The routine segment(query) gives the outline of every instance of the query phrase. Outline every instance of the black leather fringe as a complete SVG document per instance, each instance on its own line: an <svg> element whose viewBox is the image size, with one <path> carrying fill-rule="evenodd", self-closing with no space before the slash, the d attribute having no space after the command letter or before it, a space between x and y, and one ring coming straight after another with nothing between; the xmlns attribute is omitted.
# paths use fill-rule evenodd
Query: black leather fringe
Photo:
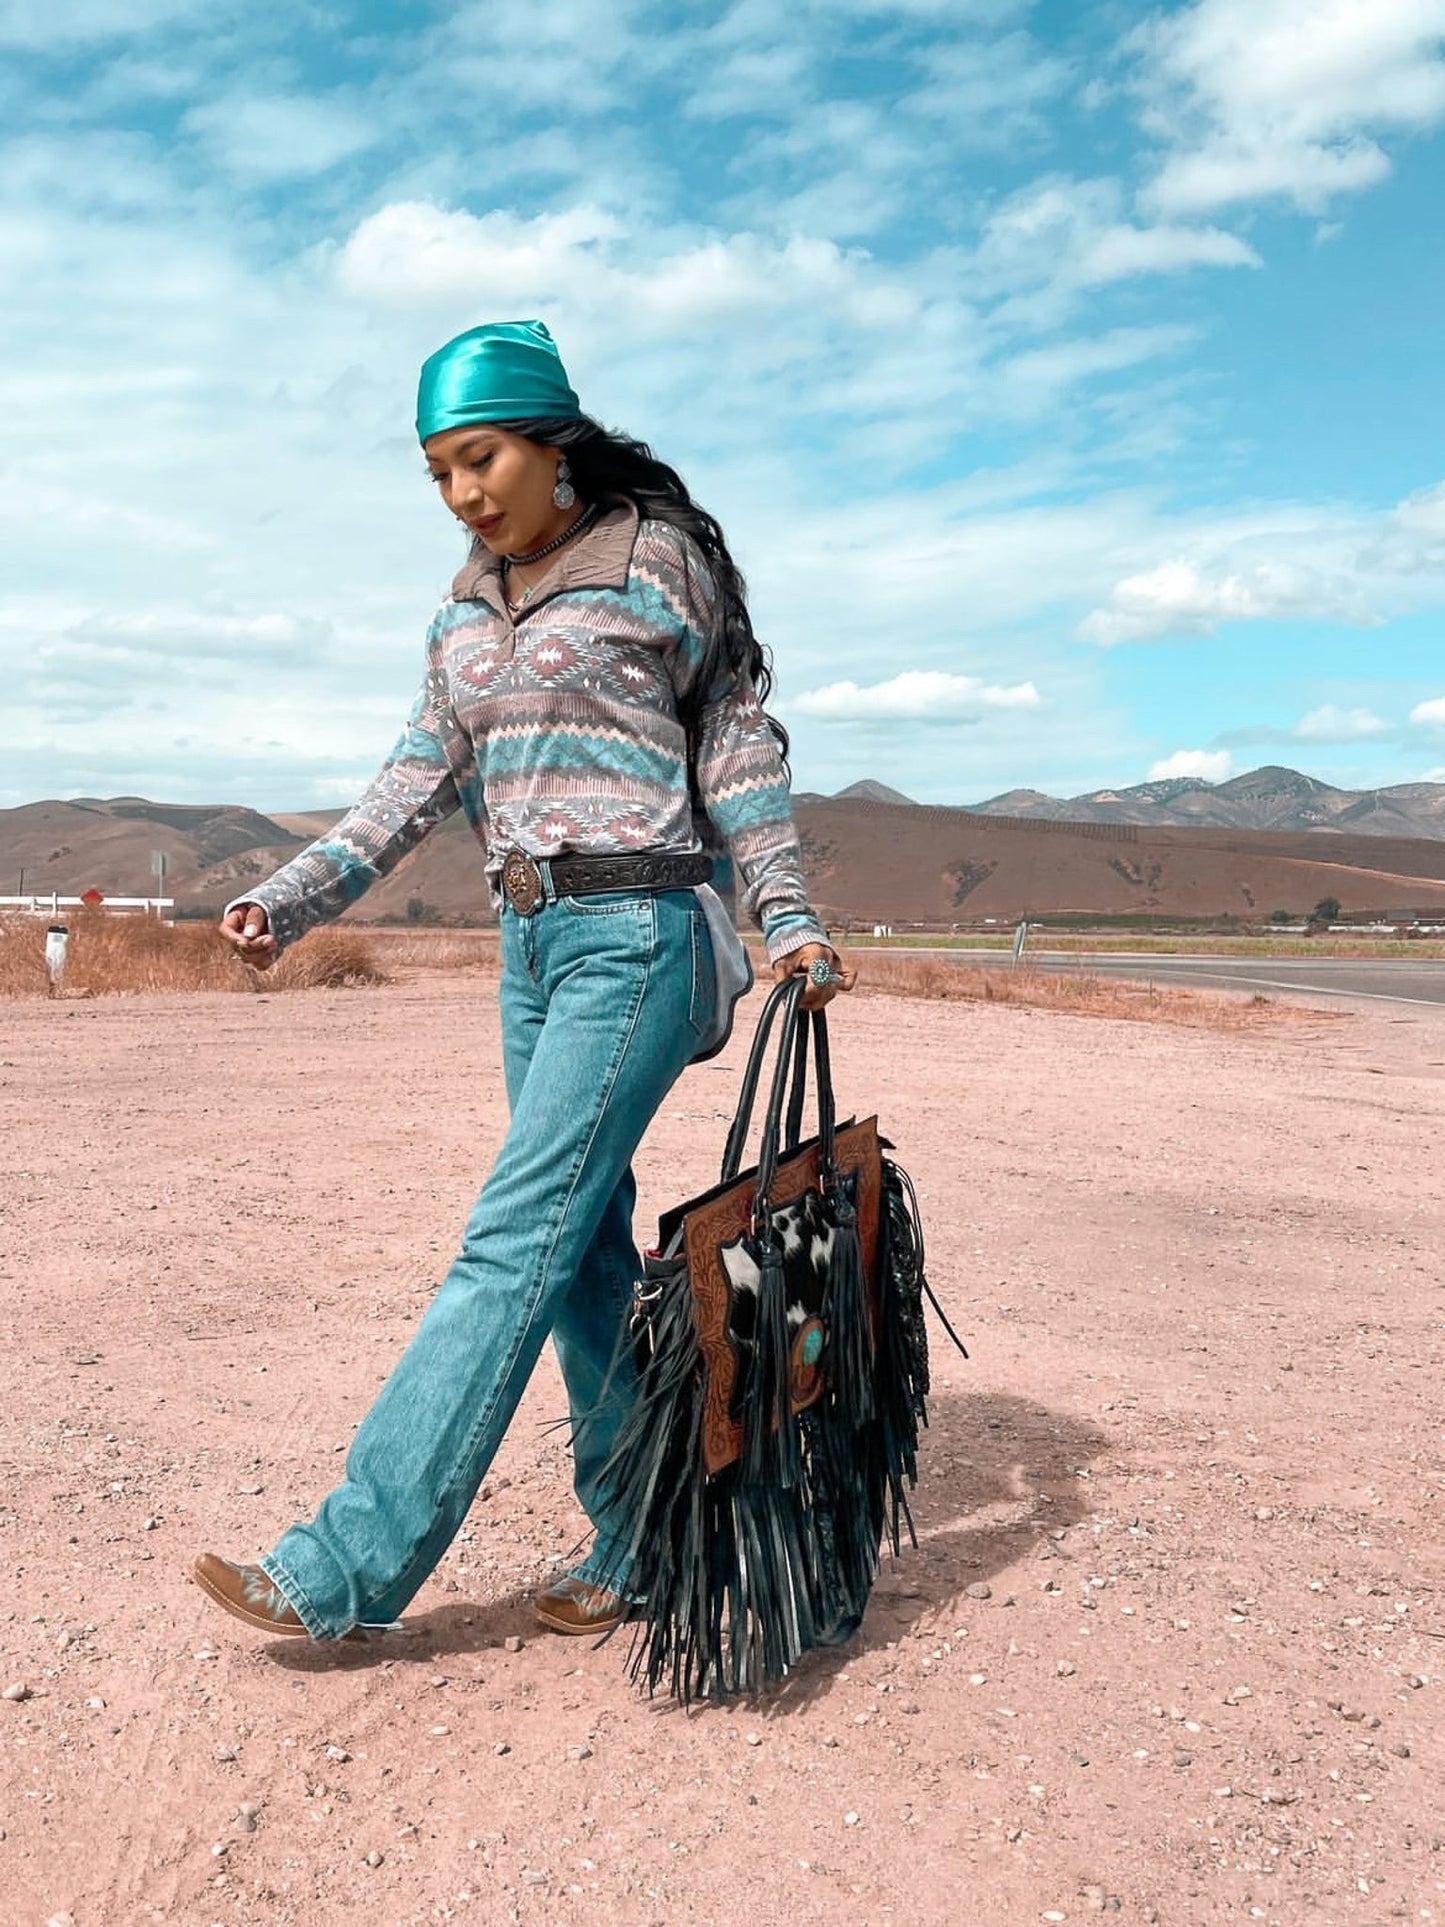
<svg viewBox="0 0 1445 1927"><path fill-rule="evenodd" d="M710 1479L703 1465L703 1370L683 1268L650 1265L638 1393L604 1475L622 1513L634 1521L627 1589L642 1600L634 1626L629 1671L650 1695L664 1690L683 1702L752 1690L785 1677L810 1647L844 1640L860 1623L877 1574L883 1538L899 1550L901 1519L915 1537L905 1494L915 1483L918 1429L926 1420L929 1357L922 1320L923 1246L912 1187L895 1165L884 1160L880 1328L870 1352L862 1265L843 1228L832 1285L829 1367L841 1370L825 1398L795 1416L786 1401L787 1329L782 1283L764 1272L742 1458Z"/></svg>
<svg viewBox="0 0 1445 1927"><path fill-rule="evenodd" d="M828 1334L824 1362L829 1406L840 1420L854 1426L865 1423L875 1413L873 1342L869 1326L863 1258L854 1203L849 1185L838 1183L830 1198L835 1226L832 1269L822 1317Z"/></svg>
<svg viewBox="0 0 1445 1927"><path fill-rule="evenodd" d="M909 1540L916 1547L917 1537L905 1491L916 1484L919 1428L926 1425L930 1376L927 1335L921 1308L925 1287L923 1235L912 1184L901 1168L885 1157L883 1161L883 1214L880 1229L882 1301L877 1367L888 1513L886 1523L888 1542L895 1556L901 1549L901 1527L906 1524Z"/></svg>
<svg viewBox="0 0 1445 1927"><path fill-rule="evenodd" d="M777 1244L769 1237L758 1254L760 1280L749 1391L741 1415L744 1434L744 1477L749 1485L786 1489L797 1485L802 1470L796 1430L789 1421L791 1361L785 1271Z"/></svg>

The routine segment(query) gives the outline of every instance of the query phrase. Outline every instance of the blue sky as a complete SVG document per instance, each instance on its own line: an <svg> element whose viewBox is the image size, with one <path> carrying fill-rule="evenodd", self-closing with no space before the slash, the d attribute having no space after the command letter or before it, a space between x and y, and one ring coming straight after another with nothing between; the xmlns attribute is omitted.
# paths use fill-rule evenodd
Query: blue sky
<svg viewBox="0 0 1445 1927"><path fill-rule="evenodd" d="M1436 341L1445 299L1445 0L1101 0L758 0L665 6L636 0L282 6L207 0L0 0L0 394L0 802L119 792L297 808L348 801L387 751L418 675L425 625L458 560L456 534L427 488L410 427L416 366L445 337L484 318L544 317L591 412L654 443L721 519L751 584L757 627L774 650L798 786L826 790L873 775L931 802L969 802L1020 784L1058 792L1286 761L1348 786L1445 777L1445 375Z"/></svg>

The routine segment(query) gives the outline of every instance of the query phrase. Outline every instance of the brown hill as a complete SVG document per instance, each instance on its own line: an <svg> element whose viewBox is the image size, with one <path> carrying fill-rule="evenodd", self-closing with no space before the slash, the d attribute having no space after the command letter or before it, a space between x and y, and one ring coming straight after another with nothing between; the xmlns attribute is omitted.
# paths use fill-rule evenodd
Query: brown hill
<svg viewBox="0 0 1445 1927"><path fill-rule="evenodd" d="M947 925L985 917L1148 914L1166 916L1266 915L1279 908L1302 914L1324 897L1337 897L1346 911L1445 910L1445 841L1340 832L1248 832L1030 820L941 808L839 798L799 803L797 814L815 898L834 922ZM233 806L174 806L126 798L40 803L0 812L0 879L15 892L23 869L26 890L141 895L152 893L151 852L163 848L168 858L167 892L183 907L214 910L280 865L339 813L307 812L271 817ZM454 818L349 914L362 921L405 916L408 900L418 897L446 919L488 916L480 850L463 820Z"/></svg>
<svg viewBox="0 0 1445 1927"><path fill-rule="evenodd" d="M166 891L181 903L230 895L271 870L302 845L302 838L257 812L238 806L193 806L158 804L139 797L40 802L0 812L0 886L6 894L27 890L76 894L93 887L108 895L154 895L153 852L163 851L167 860Z"/></svg>
<svg viewBox="0 0 1445 1927"><path fill-rule="evenodd" d="M951 809L830 802L800 809L799 821L816 899L840 919L939 924L991 916L1152 913L1161 916L1267 915L1276 908L1304 912L1326 896L1336 897L1347 912L1445 906L1445 842L1352 834L1237 832L987 817Z"/></svg>

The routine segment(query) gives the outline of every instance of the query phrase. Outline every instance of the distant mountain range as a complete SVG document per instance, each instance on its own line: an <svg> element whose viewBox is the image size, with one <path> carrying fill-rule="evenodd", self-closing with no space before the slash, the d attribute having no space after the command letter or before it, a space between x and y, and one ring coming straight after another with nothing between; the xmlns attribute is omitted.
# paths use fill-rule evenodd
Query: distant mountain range
<svg viewBox="0 0 1445 1927"><path fill-rule="evenodd" d="M1445 786L1419 784L1360 794L1340 791L1289 770L1267 769L1217 785L1178 779L1062 801L1019 790L972 809L919 805L876 781L854 785L838 797L797 796L797 820L814 902L837 928L910 923L946 928L955 922L1069 915L1165 918L1231 916L1257 922L1280 910L1298 917L1329 896L1353 913L1423 913L1445 919ZM126 797L53 800L0 811L0 893L152 895L154 854L167 856L166 895L191 914L211 914L265 877L336 820L339 811L264 814L242 806L174 804ZM347 913L359 922L436 915L448 920L489 919L481 852L464 820L456 815Z"/></svg>
<svg viewBox="0 0 1445 1927"><path fill-rule="evenodd" d="M1061 800L1034 789L1015 789L966 808L980 815L1060 822L1128 823L1146 827L1198 827L1295 832L1324 830L1394 837L1445 838L1445 784L1411 783L1364 791L1343 790L1284 766L1266 766L1220 783L1194 778L1174 778L1115 789L1106 788ZM858 800L903 805L913 800L881 783L865 780L838 792L835 800L807 792L798 801Z"/></svg>
<svg viewBox="0 0 1445 1927"><path fill-rule="evenodd" d="M835 801L858 801L913 806L913 800L897 790L876 781L867 779L854 783L832 795L814 792L794 792L794 803L810 805Z"/></svg>
<svg viewBox="0 0 1445 1927"><path fill-rule="evenodd" d="M1058 799L1028 788L1010 791L973 807L980 814L1060 821L1131 823L1146 827L1179 826L1285 831L1337 831L1372 835L1439 838L1445 835L1445 784L1419 782L1362 791L1340 789L1287 767L1266 766L1217 784L1194 778L1176 778Z"/></svg>

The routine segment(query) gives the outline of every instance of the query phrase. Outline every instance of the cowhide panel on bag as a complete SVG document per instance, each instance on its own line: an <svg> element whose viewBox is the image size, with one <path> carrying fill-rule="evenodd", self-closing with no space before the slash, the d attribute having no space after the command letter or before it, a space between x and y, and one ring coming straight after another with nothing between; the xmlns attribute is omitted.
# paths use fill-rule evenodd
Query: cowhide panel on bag
<svg viewBox="0 0 1445 1927"><path fill-rule="evenodd" d="M820 1192L810 1188L774 1212L771 1231L783 1257L791 1408L796 1413L817 1400L824 1385L823 1353L826 1337L824 1317L830 1271L839 1232ZM731 1400L731 1416L741 1420L751 1379L762 1279L755 1241L747 1235L723 1247L721 1257L730 1287L728 1334L737 1364ZM857 1186L850 1173L839 1177L850 1198Z"/></svg>
<svg viewBox="0 0 1445 1927"><path fill-rule="evenodd" d="M743 1429L734 1415L739 1352L730 1324L736 1313L747 1316L739 1296L756 1298L758 1269L745 1248L756 1188L752 1176L688 1212L684 1226L695 1323L704 1360L704 1453L707 1472L713 1475L741 1456ZM817 1325L833 1230L822 1215L818 1149L814 1143L781 1164L771 1190L775 1221L784 1238L785 1264L793 1282L812 1274L816 1280L816 1295L795 1282L789 1296L789 1327L794 1342L793 1411L802 1410L823 1392L823 1376L808 1365L808 1331ZM881 1154L875 1117L839 1130L835 1143L836 1168L853 1179L871 1322L876 1333L879 1314L879 1230L881 1203ZM786 1253L792 1243L796 1259L808 1251L805 1264L789 1263Z"/></svg>

